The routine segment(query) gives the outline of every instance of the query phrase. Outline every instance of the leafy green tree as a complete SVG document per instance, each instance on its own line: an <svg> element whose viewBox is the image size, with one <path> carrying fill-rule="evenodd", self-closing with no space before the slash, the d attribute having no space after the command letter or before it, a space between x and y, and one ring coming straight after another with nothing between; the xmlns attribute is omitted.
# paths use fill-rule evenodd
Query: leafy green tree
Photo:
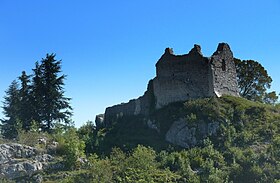
<svg viewBox="0 0 280 183"><path fill-rule="evenodd" d="M121 182L119 181L123 179L121 178L125 176L124 175L126 167L126 163L123 162L125 162L127 157L125 153L119 148L113 148L110 155L110 160L113 172L114 172L113 176L114 180L114 182Z"/></svg>
<svg viewBox="0 0 280 183"><path fill-rule="evenodd" d="M90 174L89 178L90 182L100 182L109 183L114 181L112 181L113 177L113 172L110 160L107 158L103 159L97 158L99 157L95 154L94 154L89 157L90 170Z"/></svg>
<svg viewBox="0 0 280 183"><path fill-rule="evenodd" d="M188 157L188 152L184 150L185 151L168 153L164 151L162 151L159 155L159 157L161 165L163 168L167 168L171 170L173 172L175 172L182 176L183 179L188 180L190 180L187 182L199 182L199 176L195 174L190 165L190 161Z"/></svg>
<svg viewBox="0 0 280 183"><path fill-rule="evenodd" d="M123 170L124 174L122 178L123 182L176 182L176 180L180 177L167 170L162 170L159 168L160 164L156 161L156 153L153 149L149 147L145 147L141 145L138 145L133 151L131 155L126 159L125 164L125 169Z"/></svg>
<svg viewBox="0 0 280 183"><path fill-rule="evenodd" d="M79 138L75 128L70 127L70 128L66 130L66 132L62 134L58 134L59 137L56 137L56 139L59 143L60 149L60 153L62 153L65 165L67 169L74 169L78 167L79 165L78 157L79 158L80 158L84 157L84 153L85 143L80 139Z"/></svg>
<svg viewBox="0 0 280 183"><path fill-rule="evenodd" d="M272 79L268 74L264 67L259 63L257 61L251 60L245 60L241 61L240 59L234 59L236 65L237 75L238 85L240 89L240 95L243 97L248 99L248 100L264 102L273 102L278 98L273 92L269 94L266 93L267 89L269 89L271 85Z"/></svg>
<svg viewBox="0 0 280 183"><path fill-rule="evenodd" d="M59 61L55 59L56 54L47 54L46 58L42 59L41 64L36 63L36 68L32 71L34 71L34 76L32 84L33 84L32 88L33 106L35 116L34 120L39 122L41 127L43 131L51 132L56 122L61 122L65 124L70 124L71 122L70 118L72 114L72 108L69 103L71 99L64 96L64 80L66 79L66 75L59 75L61 72L61 60Z"/></svg>
<svg viewBox="0 0 280 183"><path fill-rule="evenodd" d="M86 154L92 153L95 149L94 148L94 143L96 138L95 137L95 126L93 122L92 121L88 121L88 122L79 128L77 132L80 139L82 139L85 143L86 146L85 149Z"/></svg>
<svg viewBox="0 0 280 183"><path fill-rule="evenodd" d="M280 136L276 136L273 140L270 149L269 147L269 151L272 155L274 161L276 161L280 162Z"/></svg>
<svg viewBox="0 0 280 183"><path fill-rule="evenodd" d="M6 96L4 97L4 101L3 112L5 116L5 118L1 120L1 132L4 137L9 139L16 138L18 134L19 129L21 129L21 122L18 115L19 113L19 104L20 100L19 95L18 83L15 81L13 81L6 92Z"/></svg>
<svg viewBox="0 0 280 183"><path fill-rule="evenodd" d="M278 97L275 91L271 91L273 92L266 93L264 97L264 102L268 104L275 104L277 102L278 98Z"/></svg>

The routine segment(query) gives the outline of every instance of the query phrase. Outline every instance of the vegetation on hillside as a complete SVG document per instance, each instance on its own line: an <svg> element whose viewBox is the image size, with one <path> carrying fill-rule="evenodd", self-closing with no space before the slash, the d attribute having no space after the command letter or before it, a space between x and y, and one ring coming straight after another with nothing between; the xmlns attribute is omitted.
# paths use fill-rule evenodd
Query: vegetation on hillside
<svg viewBox="0 0 280 183"><path fill-rule="evenodd" d="M102 162L106 161L107 169L111 170L111 175L107 175L111 182L135 182L141 180L144 182L230 182L276 182L280 180L280 158L279 154L280 150L280 105L275 106L251 101L237 97L227 96L219 98L201 99L188 101L184 103L174 103L156 112L154 116L163 128L162 133L165 133L165 129L169 128L171 122L179 118L185 117L191 120L189 125L202 121L207 122L213 120L219 121L219 129L217 133L204 139L202 143L195 147L188 149L179 148L166 143L162 134L159 134L155 131L149 131L143 124L144 118L139 117L123 117L117 120L111 129L100 129L91 134L92 143L86 145L96 150L88 153L99 153L98 161ZM152 161L156 164L147 168L142 167L138 170L133 166L138 166L140 162L134 161L129 161L140 148L142 152L137 154L137 159L141 158L141 154L150 150L149 157L143 158L144 164L149 165ZM157 179L157 172L165 171L164 175L169 175L170 180L166 179ZM118 151L122 155L116 155L114 146L119 147ZM121 157L118 163L114 165L115 157ZM128 124L129 131L124 125ZM134 125L137 130L131 129ZM114 168L123 171L115 171ZM129 173L132 170L133 174ZM138 133L132 134L137 131ZM103 153L110 152L109 154Z"/></svg>
<svg viewBox="0 0 280 183"><path fill-rule="evenodd" d="M280 182L280 105L276 103L277 97L275 92L267 93L268 89L272 80L264 69L253 61L238 61L238 80L240 86L244 84L244 88L240 94L245 98L228 96L199 99L173 103L158 110L152 110L150 116L123 116L110 119L112 125L108 128L97 128L93 122L88 122L78 129L70 125L71 107L69 103L69 98L65 97L63 88L65 75L60 75L62 62L55 60L55 55L48 55L40 63L36 63L31 76L23 72L18 81L14 81L7 90L3 107L5 116L1 121L1 135L5 138L0 138L0 143L17 142L31 146L36 146L43 152L47 152L46 146L38 143L38 139L43 137L49 142L58 142L58 146L50 153L56 157L53 167L41 173L45 182L71 182L75 183L96 182L163 182L214 182ZM193 127L203 123L217 122L219 127L216 133L206 136L197 136L198 141L197 145L187 149L170 144L165 141L165 135L175 120L185 119L187 125ZM248 78L245 74L256 67L260 70L251 74L259 74L264 76ZM159 129L151 129L147 126L148 121L153 121ZM1 182L14 182L0 177ZM23 177L28 181L31 177Z"/></svg>
<svg viewBox="0 0 280 183"><path fill-rule="evenodd" d="M172 104L158 111L154 114L161 126L168 125L173 119L184 117L191 119L189 125L203 121L219 120L219 132L207 137L198 146L187 149L180 148L166 143L163 136L154 130L147 132L147 127L141 124L141 116L117 119L123 126L114 126L110 129L95 129L93 123L89 122L78 129L70 128L63 132L53 133L52 137L60 144L56 157L62 157L61 162L65 165L60 169L54 171L50 170L44 173L44 182L55 182L59 180L63 182L155 182L253 182L275 182L280 181L280 107L251 101L237 97L226 96L219 98L201 99ZM130 123L129 127L135 126L137 130L130 131L124 128L126 122ZM86 157L87 161L80 160ZM132 134L137 131L142 132Z"/></svg>

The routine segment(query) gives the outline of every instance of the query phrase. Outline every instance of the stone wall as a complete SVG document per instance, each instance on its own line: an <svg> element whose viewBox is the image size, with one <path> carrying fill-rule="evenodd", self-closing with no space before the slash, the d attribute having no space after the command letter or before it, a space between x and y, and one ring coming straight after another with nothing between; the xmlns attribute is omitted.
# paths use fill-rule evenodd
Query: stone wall
<svg viewBox="0 0 280 183"><path fill-rule="evenodd" d="M154 81L154 93L156 101L156 109L160 108L172 102L180 101L184 101L193 98L206 97L214 95L210 92L210 88L209 80L211 73L209 66L209 59L203 56L201 52L200 46L195 45L193 49L187 54L183 55L175 55L169 50L171 49L166 49L165 53L159 60L156 65L157 75Z"/></svg>
<svg viewBox="0 0 280 183"><path fill-rule="evenodd" d="M196 98L226 95L231 95L238 96L238 88L236 76L236 68L233 59L233 55L228 44L224 43L220 43L217 49L211 57L204 57L201 52L201 49L199 45L194 45L194 47L188 54L182 55L174 55L172 49L167 48L156 64L156 77L149 82L147 90L144 95L137 99L131 100L127 103L117 105L107 108L105 112L104 121L105 126L110 125L110 118L126 115L143 115L148 116L152 110L160 108L173 102L183 101Z"/></svg>
<svg viewBox="0 0 280 183"><path fill-rule="evenodd" d="M147 90L144 95L140 97L137 99L130 100L128 103L124 103L110 107L106 108L105 113L104 120L104 124L105 126L109 126L110 124L110 119L118 117L134 115L143 115L147 116L150 112L154 105L153 84L153 80L150 80L148 86ZM99 123L100 125L98 126L102 126L99 121L98 125Z"/></svg>
<svg viewBox="0 0 280 183"><path fill-rule="evenodd" d="M105 116L104 120L105 126L110 126L111 124L112 118L121 117L124 115L132 115L137 114L136 111L136 100L139 100L137 99L133 99L135 100L131 100L127 103L124 103L120 104L110 107L106 108L105 112Z"/></svg>
<svg viewBox="0 0 280 183"><path fill-rule="evenodd" d="M218 97L222 95L228 95L239 96L239 92L237 80L236 67L235 67L233 54L228 44L224 43L220 43L218 47L216 52L212 55L211 60L211 69L213 73L213 82L214 92Z"/></svg>

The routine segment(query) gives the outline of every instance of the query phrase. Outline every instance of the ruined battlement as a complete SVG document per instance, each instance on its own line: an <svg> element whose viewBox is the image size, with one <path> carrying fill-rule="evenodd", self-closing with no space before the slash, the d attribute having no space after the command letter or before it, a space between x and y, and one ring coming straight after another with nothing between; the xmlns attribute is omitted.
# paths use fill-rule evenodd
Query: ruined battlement
<svg viewBox="0 0 280 183"><path fill-rule="evenodd" d="M127 103L121 104L107 108L105 112L105 123L109 123L107 119L113 116L132 115L148 115L151 109L159 109L173 102L182 101L198 98L227 95L239 96L239 91L236 76L236 70L233 58L233 54L228 44L224 43L220 43L212 56L208 57L203 56L200 46L195 44L193 48L187 54L181 55L175 55L171 48L166 48L164 53L156 63L156 77L149 82L148 88L144 95Z"/></svg>

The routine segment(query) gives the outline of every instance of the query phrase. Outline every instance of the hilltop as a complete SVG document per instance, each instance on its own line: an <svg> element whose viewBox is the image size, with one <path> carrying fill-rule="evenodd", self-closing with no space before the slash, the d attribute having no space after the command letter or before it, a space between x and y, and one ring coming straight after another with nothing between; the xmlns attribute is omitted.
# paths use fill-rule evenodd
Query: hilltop
<svg viewBox="0 0 280 183"><path fill-rule="evenodd" d="M220 98L210 98L189 100L185 102L175 102L153 112L149 117L140 115L132 116L126 116L111 118L112 127L103 129L104 128L96 129L104 133L102 145L115 147L124 147L130 149L135 147L139 144L147 145L160 150L164 149L173 144L180 149L185 148L190 148L202 145L205 139L209 138L219 147L223 146L225 142L229 141L236 146L242 145L265 144L269 143L279 133L280 105L274 106L257 102L253 102L239 97L229 96L224 96Z"/></svg>
<svg viewBox="0 0 280 183"><path fill-rule="evenodd" d="M110 154L111 148L116 147L120 148L125 152L129 152L135 148L139 148L139 144L151 147L158 152L159 158L163 152L167 153L165 158L176 158L166 160L160 159L159 164L163 161L172 161L164 165L164 166L183 177L188 181L176 180L179 182L192 182L190 178L195 178L197 182L210 180L212 175L212 182L228 182L225 180L237 182L273 182L279 179L280 146L280 105L275 106L247 100L240 97L228 96L223 96L219 98L215 97L189 100L184 102L175 102L153 112L149 117L141 115L133 116L123 116L111 119L112 123L111 128L103 128L95 130L94 141L92 144L99 144L93 148L102 154Z"/></svg>
<svg viewBox="0 0 280 183"><path fill-rule="evenodd" d="M188 54L180 55L175 55L171 48L166 48L164 53L156 63L156 77L150 80L145 94L137 99L131 100L127 103L121 104L106 108L104 116L104 121L99 120L97 124L109 127L111 123L109 118L116 116L122 116L139 115L137 114L148 116L151 111L159 109L173 102L185 101L191 99L201 98L226 95L239 96L239 91L238 86L236 69L233 54L228 44L224 43L219 43L217 49L211 57L204 57L201 51L201 47L195 44Z"/></svg>

